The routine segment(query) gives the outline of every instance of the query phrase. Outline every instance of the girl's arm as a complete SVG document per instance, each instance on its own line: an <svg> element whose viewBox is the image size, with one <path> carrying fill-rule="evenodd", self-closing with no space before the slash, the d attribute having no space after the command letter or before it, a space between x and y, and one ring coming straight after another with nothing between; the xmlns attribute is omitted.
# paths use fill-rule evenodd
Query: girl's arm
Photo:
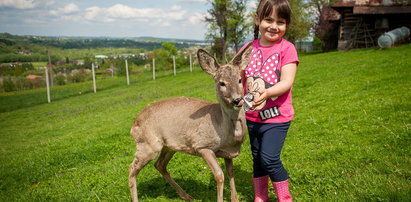
<svg viewBox="0 0 411 202"><path fill-rule="evenodd" d="M260 96L255 100L254 101L254 105L252 106L257 106L264 102L266 100L271 97L277 97L283 94L288 91L292 88L296 73L297 68L297 64L295 63L290 63L285 65L284 65L281 70L281 80L275 85L267 89L263 88L259 90Z"/></svg>

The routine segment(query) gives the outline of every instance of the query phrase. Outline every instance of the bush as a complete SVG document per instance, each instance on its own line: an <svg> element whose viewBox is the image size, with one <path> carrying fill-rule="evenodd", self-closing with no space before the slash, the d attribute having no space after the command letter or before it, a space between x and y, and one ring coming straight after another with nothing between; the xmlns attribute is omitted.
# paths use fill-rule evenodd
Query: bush
<svg viewBox="0 0 411 202"><path fill-rule="evenodd" d="M58 73L55 78L56 80L57 85L65 85L66 83L66 78L64 74L60 73Z"/></svg>
<svg viewBox="0 0 411 202"><path fill-rule="evenodd" d="M154 51L155 59L155 67L156 71L167 70L172 69L172 65L173 65L172 61L172 57L170 56L169 55L167 51L163 49L158 49Z"/></svg>
<svg viewBox="0 0 411 202"><path fill-rule="evenodd" d="M5 92L10 92L14 90L15 90L15 86L11 78L12 77L8 77L4 79L3 82L3 87Z"/></svg>
<svg viewBox="0 0 411 202"><path fill-rule="evenodd" d="M322 40L317 37L314 37L313 44L314 51L323 51L323 46L324 44Z"/></svg>
<svg viewBox="0 0 411 202"><path fill-rule="evenodd" d="M71 73L70 77L68 77L69 80L74 83L78 82L82 82L87 81L92 79L91 70L87 69L79 69L77 70L73 70Z"/></svg>
<svg viewBox="0 0 411 202"><path fill-rule="evenodd" d="M176 68L180 68L182 67L189 66L189 58L185 59L187 58L181 57L176 57Z"/></svg>
<svg viewBox="0 0 411 202"><path fill-rule="evenodd" d="M25 79L24 82L24 88L29 89L39 88L42 87L46 86L46 83L44 79L43 79L44 77L40 78L30 79Z"/></svg>

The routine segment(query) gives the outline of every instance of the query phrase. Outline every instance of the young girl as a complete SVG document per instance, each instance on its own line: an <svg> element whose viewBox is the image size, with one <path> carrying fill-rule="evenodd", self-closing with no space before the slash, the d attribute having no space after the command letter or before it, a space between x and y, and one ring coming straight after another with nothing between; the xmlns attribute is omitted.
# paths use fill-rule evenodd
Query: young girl
<svg viewBox="0 0 411 202"><path fill-rule="evenodd" d="M278 201L293 201L289 190L288 181L289 177L280 160L280 155L286 136L289 127L294 114L291 92L296 72L297 66L299 62L296 50L293 44L283 39L287 27L290 23L291 15L291 9L288 0L261 0L258 6L255 18L255 40L251 42L253 47L250 62L243 72L243 82L245 94L245 109L253 159L253 180L255 195L254 202L268 201L268 179L270 178L276 193ZM259 32L261 36L258 38Z"/></svg>

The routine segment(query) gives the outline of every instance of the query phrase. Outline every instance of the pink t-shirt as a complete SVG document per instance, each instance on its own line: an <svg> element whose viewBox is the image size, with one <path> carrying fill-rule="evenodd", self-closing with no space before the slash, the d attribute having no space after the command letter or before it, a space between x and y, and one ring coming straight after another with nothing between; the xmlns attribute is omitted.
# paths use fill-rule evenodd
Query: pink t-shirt
<svg viewBox="0 0 411 202"><path fill-rule="evenodd" d="M244 90L245 94L257 92L259 88L263 87L267 89L280 81L281 77L281 68L285 65L291 63L299 63L297 52L294 45L283 38L277 43L271 46L266 47L259 44L259 40L258 39L251 42L253 47L249 64L244 70L245 75ZM246 118L251 121L261 123L283 123L291 121L294 115L294 110L292 104L292 94L290 90L276 98L270 98L264 103L256 108L255 110L246 112Z"/></svg>

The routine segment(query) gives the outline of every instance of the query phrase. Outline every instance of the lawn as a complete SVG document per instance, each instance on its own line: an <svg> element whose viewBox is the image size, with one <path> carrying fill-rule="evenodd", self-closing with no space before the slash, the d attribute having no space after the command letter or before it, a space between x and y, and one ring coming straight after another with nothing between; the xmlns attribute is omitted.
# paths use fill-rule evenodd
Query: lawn
<svg viewBox="0 0 411 202"><path fill-rule="evenodd" d="M410 134L411 118L411 43L386 50L369 49L300 56L301 61L293 91L296 115L289 132L281 158L291 177L290 186L295 201L411 201L411 138ZM168 74L159 75L153 82L149 73L133 75L130 86L126 85L125 78L104 79L98 80L98 90L94 95L91 82L55 87L52 92L52 103L48 104L45 89L0 94L0 201L129 201L128 168L136 148L129 132L135 115L151 102L178 96L196 97L210 101L216 101L212 78L197 67L191 72L182 72L175 76ZM169 164L169 172L183 188L198 201L216 201L216 183L204 160L184 154L176 154ZM143 201L181 201L171 186L167 184L151 163L144 168L138 178L139 198ZM241 201L253 201L253 194L251 178L252 164L248 137L242 147L242 153L234 160L237 189ZM224 193L225 200L229 201L229 186L226 181ZM271 189L272 202L275 197Z"/></svg>

